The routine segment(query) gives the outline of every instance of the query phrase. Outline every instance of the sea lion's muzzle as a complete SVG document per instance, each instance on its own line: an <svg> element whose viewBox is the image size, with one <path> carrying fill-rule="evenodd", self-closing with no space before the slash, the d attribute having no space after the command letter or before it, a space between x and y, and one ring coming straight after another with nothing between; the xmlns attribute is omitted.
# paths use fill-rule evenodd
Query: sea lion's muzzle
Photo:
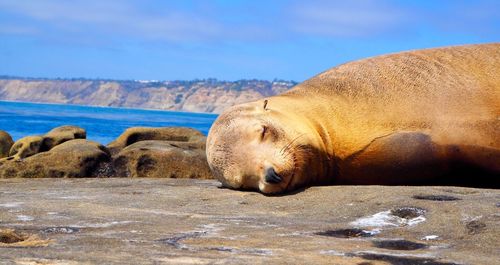
<svg viewBox="0 0 500 265"><path fill-rule="evenodd" d="M276 184L280 183L283 180L282 177L277 174L273 167L268 167L270 168L266 169L265 178L265 180L267 183Z"/></svg>

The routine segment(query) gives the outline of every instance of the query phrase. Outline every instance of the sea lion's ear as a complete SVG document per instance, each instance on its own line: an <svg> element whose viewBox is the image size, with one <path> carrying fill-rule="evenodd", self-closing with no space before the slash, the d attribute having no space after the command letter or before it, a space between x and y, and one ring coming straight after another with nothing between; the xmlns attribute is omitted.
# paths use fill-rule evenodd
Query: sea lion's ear
<svg viewBox="0 0 500 265"><path fill-rule="evenodd" d="M265 101L264 99L264 110L267 110L267 107L266 109L268 102L267 98Z"/></svg>

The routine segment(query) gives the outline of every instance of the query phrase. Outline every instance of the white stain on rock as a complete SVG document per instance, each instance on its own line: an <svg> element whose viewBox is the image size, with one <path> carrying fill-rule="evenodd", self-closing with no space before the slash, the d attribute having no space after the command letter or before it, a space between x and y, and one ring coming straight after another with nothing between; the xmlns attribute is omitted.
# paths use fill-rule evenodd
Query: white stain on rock
<svg viewBox="0 0 500 265"><path fill-rule="evenodd" d="M365 217L360 218L350 223L352 225L356 227L384 227L391 226L393 227L412 226L422 222L426 221L426 218L422 215L412 218L404 218L397 216L393 215L390 210L386 211L380 212L371 216Z"/></svg>
<svg viewBox="0 0 500 265"><path fill-rule="evenodd" d="M33 221L34 219L34 217L26 215L18 215L17 218L17 220L25 222L28 221Z"/></svg>
<svg viewBox="0 0 500 265"><path fill-rule="evenodd" d="M439 236L435 235L430 235L426 236L425 235L422 239L421 237L421 240L425 240L427 241L431 240L435 240L439 238Z"/></svg>
<svg viewBox="0 0 500 265"><path fill-rule="evenodd" d="M472 216L466 215L462 215L462 221L465 222L470 222L479 220L484 217L482 215L478 216Z"/></svg>
<svg viewBox="0 0 500 265"><path fill-rule="evenodd" d="M373 236L379 234L380 234L381 230L379 229L374 229L370 230L361 230L365 233L370 234L368 235Z"/></svg>
<svg viewBox="0 0 500 265"><path fill-rule="evenodd" d="M25 203L23 202L7 202L9 203L4 203L0 204L0 207L9 208L18 208L23 204Z"/></svg>
<svg viewBox="0 0 500 265"><path fill-rule="evenodd" d="M420 254L414 253L408 254L400 252L388 252L370 251L359 251L352 253L356 256L360 256L368 254L378 255L382 255L390 257L397 257L416 258L435 258L435 254L431 253L418 253Z"/></svg>
<svg viewBox="0 0 500 265"><path fill-rule="evenodd" d="M346 254L342 252L334 250L323 250L319 252L321 253L320 254L326 255L341 256L346 256Z"/></svg>
<svg viewBox="0 0 500 265"><path fill-rule="evenodd" d="M110 221L112 222L98 223L86 223L82 224L72 225L72 227L81 228L104 228L113 226L118 225L127 224L137 222L135 221Z"/></svg>
<svg viewBox="0 0 500 265"><path fill-rule="evenodd" d="M92 197L88 196L69 195L67 196L61 196L57 197L60 199L71 200L77 200L88 199L92 199Z"/></svg>

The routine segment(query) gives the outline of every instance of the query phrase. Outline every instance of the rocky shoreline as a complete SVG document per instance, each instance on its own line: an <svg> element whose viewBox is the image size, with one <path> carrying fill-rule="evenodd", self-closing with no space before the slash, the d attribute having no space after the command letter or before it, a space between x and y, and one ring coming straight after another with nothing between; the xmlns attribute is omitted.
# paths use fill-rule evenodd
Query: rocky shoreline
<svg viewBox="0 0 500 265"><path fill-rule="evenodd" d="M499 190L450 187L340 186L312 187L293 195L268 197L255 192L244 192L218 188L218 181L212 180L158 178L65 178L17 179L0 179L0 264L49 264L53 265L94 264L353 264L451 265L472 264L497 264L500 259L500 195Z"/></svg>
<svg viewBox="0 0 500 265"><path fill-rule="evenodd" d="M96 142L86 140L86 131L82 128L75 126L68 125L55 128L43 135L26 136L14 142L9 134L4 131L0 131L0 178L55 178L68 177L73 178L96 177L142 177L165 178L187 178L208 179L212 178L206 159L205 150L205 136L195 129L183 127L133 127L128 129L114 141L106 146Z"/></svg>

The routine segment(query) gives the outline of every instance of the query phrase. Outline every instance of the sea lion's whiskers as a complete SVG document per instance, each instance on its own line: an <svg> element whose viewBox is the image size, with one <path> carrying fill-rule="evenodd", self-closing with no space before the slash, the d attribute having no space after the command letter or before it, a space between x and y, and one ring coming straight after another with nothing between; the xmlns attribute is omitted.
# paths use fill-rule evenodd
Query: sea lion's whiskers
<svg viewBox="0 0 500 265"><path fill-rule="evenodd" d="M301 153L304 151L308 151L309 148L310 150L310 146L301 144L298 145L294 146L293 147L295 152L288 152L288 151L291 147L291 146L285 151L287 151L284 155L283 159L287 159L292 153L299 153L297 154L302 155Z"/></svg>
<svg viewBox="0 0 500 265"><path fill-rule="evenodd" d="M293 143L298 139L306 134L307 133L302 133L304 134L301 134L295 138L282 148L279 153L282 154L286 151L288 150L288 149L291 145Z"/></svg>

